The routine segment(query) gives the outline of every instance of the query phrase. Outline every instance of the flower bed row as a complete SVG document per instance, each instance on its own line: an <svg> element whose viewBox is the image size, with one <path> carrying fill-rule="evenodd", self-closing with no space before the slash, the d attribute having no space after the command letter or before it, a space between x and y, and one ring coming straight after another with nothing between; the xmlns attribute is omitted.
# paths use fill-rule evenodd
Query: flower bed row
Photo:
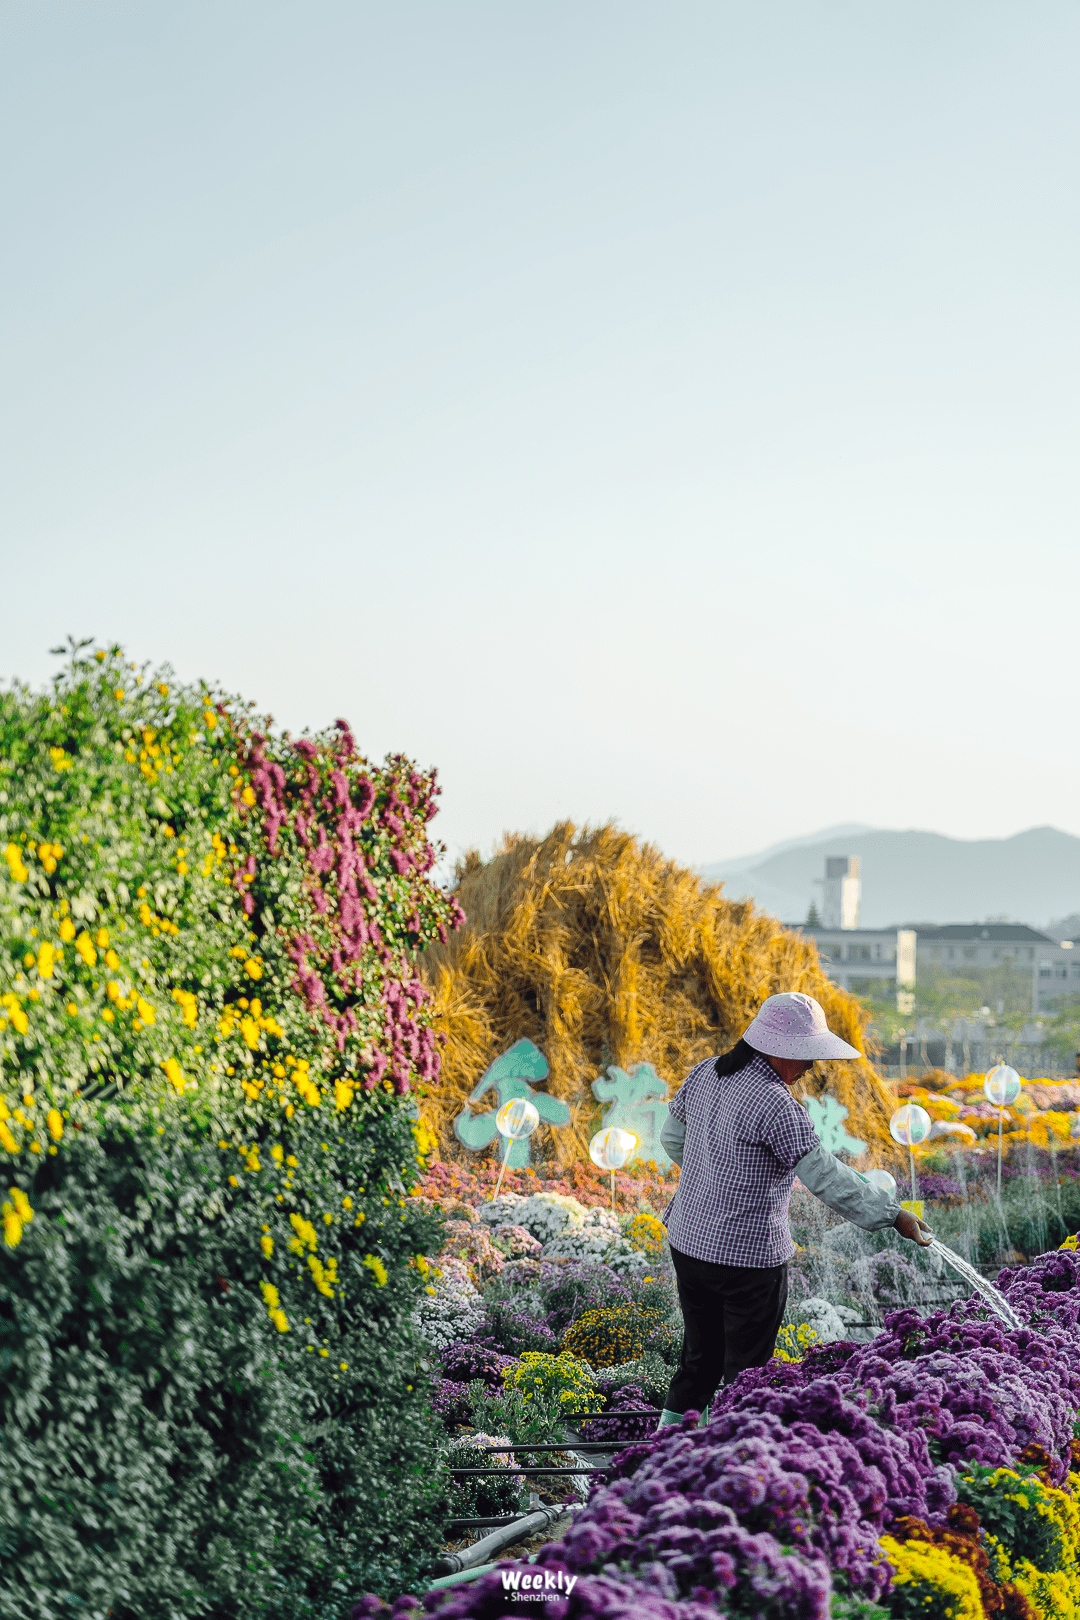
<svg viewBox="0 0 1080 1620"><path fill-rule="evenodd" d="M1080 1254L1066 1248L998 1279L1023 1326L1012 1332L970 1300L924 1317L907 1309L887 1317L885 1332L867 1345L832 1344L742 1375L718 1400L707 1428L692 1418L623 1451L564 1539L547 1544L532 1565L507 1563L467 1586L397 1600L394 1620L434 1613L441 1620L488 1620L520 1612L526 1591L542 1592L549 1620L639 1616L649 1620L700 1620L719 1614L766 1620L825 1620L829 1615L941 1620L1072 1620L1080 1614L1080 1441ZM373 1597L353 1610L355 1618L391 1614Z"/></svg>

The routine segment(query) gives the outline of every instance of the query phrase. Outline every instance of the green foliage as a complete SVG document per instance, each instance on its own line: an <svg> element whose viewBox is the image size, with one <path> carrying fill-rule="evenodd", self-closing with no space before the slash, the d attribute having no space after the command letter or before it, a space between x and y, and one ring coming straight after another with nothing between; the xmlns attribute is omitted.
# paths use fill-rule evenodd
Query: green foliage
<svg viewBox="0 0 1080 1620"><path fill-rule="evenodd" d="M681 1353L683 1340L683 1326L681 1318L669 1317L659 1322L648 1334L644 1347L645 1353L656 1353L671 1370L678 1365Z"/></svg>
<svg viewBox="0 0 1080 1620"><path fill-rule="evenodd" d="M0 1259L0 1363L3 1367L0 1611L11 1617L177 1615L326 1615L353 1590L356 1569L367 1583L393 1569L406 1585L421 1552L434 1546L438 1521L414 1346L402 1327L419 1284L407 1267L390 1264L386 1289L375 1287L366 1268L333 1302L316 1295L309 1322L283 1335L271 1323L255 1286L261 1208L251 1196L218 1203L218 1149L181 1138L180 1134L87 1133L39 1171L35 1214L16 1252ZM337 1184L347 1143L333 1166L320 1153L307 1168L311 1187L329 1192ZM396 1239L404 1251L424 1236L402 1223Z"/></svg>
<svg viewBox="0 0 1080 1620"><path fill-rule="evenodd" d="M451 1515L462 1517L490 1517L528 1511L528 1491L522 1475L512 1470L512 1461L506 1453L498 1454L489 1449L467 1440L450 1447L445 1466L465 1468L505 1467L505 1475L467 1476L455 1480L452 1488Z"/></svg>
<svg viewBox="0 0 1080 1620"><path fill-rule="evenodd" d="M469 1385L469 1398L472 1422L481 1431L506 1436L518 1444L540 1444L562 1438L559 1428L561 1421L561 1405L558 1389L535 1384L528 1390L512 1385L498 1391L489 1389L478 1380Z"/></svg>
<svg viewBox="0 0 1080 1620"><path fill-rule="evenodd" d="M677 1294L670 1281L661 1276L651 1276L638 1281L631 1281L630 1286L632 1298L640 1309L666 1317L677 1313L679 1309Z"/></svg>
<svg viewBox="0 0 1080 1620"><path fill-rule="evenodd" d="M0 1611L16 1620L135 1620L136 1616L335 1620L363 1590L401 1591L436 1544L441 1507L430 1469L426 1379L409 1326L436 1228L404 1199L418 1177L416 1109L401 1095L437 1073L433 1038L412 953L456 923L454 905L427 881L435 784L398 757L376 770L358 755L347 728L295 744L225 695L130 671L116 648L89 656L80 647L50 693L14 689L0 696L0 1153L11 1189L0 1258L0 1442Z"/></svg>
<svg viewBox="0 0 1080 1620"><path fill-rule="evenodd" d="M860 1598L833 1594L830 1605L830 1620L889 1620L894 1611L885 1608L871 1601ZM897 1592L905 1590L898 1587Z"/></svg>
<svg viewBox="0 0 1080 1620"><path fill-rule="evenodd" d="M1071 1559L1059 1522L1040 1482L1033 1476L1019 1476L1011 1470L973 1465L964 1476L956 1476L957 1499L974 1507L985 1530L1030 1561L1042 1573L1051 1573L1070 1567Z"/></svg>
<svg viewBox="0 0 1080 1620"><path fill-rule="evenodd" d="M646 1352L643 1356L603 1371L603 1388L611 1394L628 1385L635 1385L641 1388L648 1402L661 1410L665 1406L670 1384L671 1368L656 1352Z"/></svg>

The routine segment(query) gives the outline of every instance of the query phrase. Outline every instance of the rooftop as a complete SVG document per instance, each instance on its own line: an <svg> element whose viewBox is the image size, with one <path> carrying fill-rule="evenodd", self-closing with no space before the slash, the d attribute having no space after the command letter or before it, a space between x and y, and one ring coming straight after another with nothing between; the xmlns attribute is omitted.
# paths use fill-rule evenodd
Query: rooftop
<svg viewBox="0 0 1080 1620"><path fill-rule="evenodd" d="M920 942L976 942L1041 944L1053 946L1057 943L1047 935L1026 925L1015 923L974 923L937 926L913 925Z"/></svg>

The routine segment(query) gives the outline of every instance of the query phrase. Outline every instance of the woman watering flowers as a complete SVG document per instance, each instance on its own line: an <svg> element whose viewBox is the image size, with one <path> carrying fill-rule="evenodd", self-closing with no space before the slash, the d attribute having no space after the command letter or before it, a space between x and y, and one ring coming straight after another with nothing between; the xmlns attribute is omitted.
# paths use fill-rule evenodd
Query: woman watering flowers
<svg viewBox="0 0 1080 1620"><path fill-rule="evenodd" d="M817 1198L855 1224L873 1232L892 1225L903 1237L924 1245L931 1241L930 1228L885 1191L873 1187L826 1150L790 1089L816 1060L854 1059L861 1054L829 1030L820 1004L802 993L784 993L769 997L731 1052L696 1065L673 1100L660 1139L671 1158L682 1167L679 1187L665 1214L684 1325L683 1349L658 1426L675 1422L689 1409L704 1411L722 1381L730 1383L743 1368L764 1365L771 1357L786 1305L788 1262L795 1251L789 1228L789 1204L794 1176Z"/></svg>

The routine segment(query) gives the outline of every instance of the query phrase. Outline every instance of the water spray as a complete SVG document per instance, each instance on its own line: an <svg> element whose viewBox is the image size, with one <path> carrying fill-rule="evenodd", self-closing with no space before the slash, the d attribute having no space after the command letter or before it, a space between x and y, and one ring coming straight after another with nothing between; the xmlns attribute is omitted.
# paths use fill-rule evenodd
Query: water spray
<svg viewBox="0 0 1080 1620"><path fill-rule="evenodd" d="M942 1260L968 1282L987 1302L994 1313L1010 1330L1019 1330L1023 1324L1002 1293L968 1262L934 1237L926 1247L937 1253Z"/></svg>

